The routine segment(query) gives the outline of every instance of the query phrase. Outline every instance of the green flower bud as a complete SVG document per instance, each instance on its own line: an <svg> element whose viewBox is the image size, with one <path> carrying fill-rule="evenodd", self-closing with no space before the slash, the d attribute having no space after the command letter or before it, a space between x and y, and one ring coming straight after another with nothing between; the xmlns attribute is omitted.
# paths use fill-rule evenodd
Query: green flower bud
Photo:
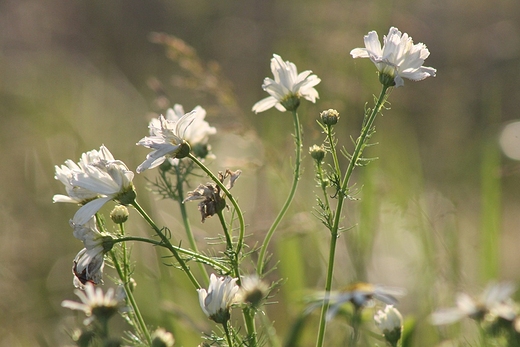
<svg viewBox="0 0 520 347"><path fill-rule="evenodd" d="M122 205L116 205L110 214L110 217L115 224L122 224L126 222L129 216L129 212L126 206Z"/></svg>
<svg viewBox="0 0 520 347"><path fill-rule="evenodd" d="M340 117L339 116L339 112L333 109L329 109L322 112L321 112L320 116L323 123L323 124L331 126L336 125Z"/></svg>
<svg viewBox="0 0 520 347"><path fill-rule="evenodd" d="M315 144L309 148L309 152L312 158L318 162L321 163L325 156L326 152L326 151L323 146L319 146Z"/></svg>

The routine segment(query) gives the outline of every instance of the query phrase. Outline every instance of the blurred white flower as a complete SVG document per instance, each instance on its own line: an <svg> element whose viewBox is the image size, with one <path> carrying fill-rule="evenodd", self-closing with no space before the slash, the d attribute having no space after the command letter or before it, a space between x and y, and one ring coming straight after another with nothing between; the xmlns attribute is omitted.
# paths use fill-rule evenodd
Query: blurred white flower
<svg viewBox="0 0 520 347"><path fill-rule="evenodd" d="M227 276L225 277L216 277L215 274L211 274L210 278L210 282L208 290L204 289L197 289L198 292L200 305L206 316L218 323L226 323L230 317L230 307L235 301L235 297L240 287L236 283L238 279Z"/></svg>
<svg viewBox="0 0 520 347"><path fill-rule="evenodd" d="M271 61L271 69L275 80L269 78L265 78L262 87L270 96L259 101L253 106L252 110L256 113L262 112L274 107L283 112L287 110L295 110L299 105L299 99L302 97L314 103L319 95L314 87L322 81L315 75L311 75L312 71L308 70L298 74L295 64L288 61L284 62L279 55L273 54Z"/></svg>
<svg viewBox="0 0 520 347"><path fill-rule="evenodd" d="M423 80L428 77L436 75L436 69L422 66L425 59L430 55L429 51L423 43L413 44L413 40L406 33L402 34L397 28L391 27L388 34L383 39L383 47L381 47L377 32L373 31L364 36L365 48L359 48L353 49L350 53L353 58L369 58L376 66L380 74L380 81L385 84L393 85L399 87L404 85L403 77L415 81ZM385 77L389 78L388 82Z"/></svg>
<svg viewBox="0 0 520 347"><path fill-rule="evenodd" d="M440 309L432 314L430 318L432 324L437 325L451 324L465 317L468 317L478 321L482 320L486 314L491 312L497 315L503 314L505 319L509 319L510 310L506 309L507 305L505 306L516 289L515 283L509 282L502 282L500 283L492 283L488 284L483 293L476 299L464 293L458 293L456 299L456 307L450 308Z"/></svg>
<svg viewBox="0 0 520 347"><path fill-rule="evenodd" d="M349 286L343 290L338 292L332 292L327 296L331 304L328 312L327 313L327 319L330 320L335 315L342 305L348 302L352 303L356 309L359 309L370 304L373 299L376 299L389 305L394 305L398 302L396 298L397 297L405 295L406 291L401 288L387 287L378 285L374 285L369 283L360 282Z"/></svg>
<svg viewBox="0 0 520 347"><path fill-rule="evenodd" d="M264 300L269 293L269 285L263 281L256 275L251 275L242 277L240 289L237 296L237 301L248 304L250 304L254 307L258 307Z"/></svg>
<svg viewBox="0 0 520 347"><path fill-rule="evenodd" d="M161 115L156 121L152 120L149 125L150 135L140 140L137 144L154 150L147 155L145 162L139 165L136 171L140 173L145 170L154 168L160 165L168 158L182 158L188 155L191 149L186 136L189 127L198 119L198 124L205 128L205 133L209 134L211 128L204 120L205 113L202 108L198 109L197 108L181 116L171 109L167 112L168 119ZM190 133L200 138L200 134L195 130ZM177 106L177 112L181 111Z"/></svg>
<svg viewBox="0 0 520 347"><path fill-rule="evenodd" d="M115 293L113 288L108 289L104 295L101 288L97 288L91 283L87 283L85 286L84 291L77 289L73 292L80 298L81 302L66 300L62 302L62 306L70 309L83 311L88 318L83 322L86 326L95 319L107 319L111 316L116 313L121 305L121 300Z"/></svg>
<svg viewBox="0 0 520 347"><path fill-rule="evenodd" d="M151 347L172 347L174 344L175 340L173 335L169 332L162 328L157 328L151 335L152 340L152 344Z"/></svg>
<svg viewBox="0 0 520 347"><path fill-rule="evenodd" d="M384 310L379 310L374 316L374 320L375 324L384 336L387 341L393 346L396 346L398 341L401 337L403 321L403 318L399 311L392 306L394 305L387 305Z"/></svg>

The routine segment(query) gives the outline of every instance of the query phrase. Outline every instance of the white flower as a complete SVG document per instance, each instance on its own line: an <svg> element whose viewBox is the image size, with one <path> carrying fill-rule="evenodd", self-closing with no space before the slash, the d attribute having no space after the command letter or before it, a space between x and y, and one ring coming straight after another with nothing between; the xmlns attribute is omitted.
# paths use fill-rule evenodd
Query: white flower
<svg viewBox="0 0 520 347"><path fill-rule="evenodd" d="M259 306L267 296L269 292L269 286L256 275L251 275L242 277L240 289L238 293L238 297L237 301L244 303L250 304L255 307Z"/></svg>
<svg viewBox="0 0 520 347"><path fill-rule="evenodd" d="M96 318L101 319L107 319L116 312L120 306L120 298L115 293L113 288L108 289L104 295L101 288L95 288L92 283L86 283L84 291L77 289L74 293L79 297L82 303L68 300L63 301L61 305L64 307L74 310L78 310L83 311L88 318L84 323L87 325Z"/></svg>
<svg viewBox="0 0 520 347"><path fill-rule="evenodd" d="M359 48L353 49L350 53L353 58L369 58L376 66L380 74L380 79L384 76L389 76L392 80L396 87L404 86L403 77L415 81L419 81L431 76L436 76L436 69L422 66L425 59L430 55L429 51L423 43L413 44L413 40L406 33L402 34L397 28L391 27L387 36L383 37L383 48L379 40L378 35L375 31L368 32L368 35L364 36L365 48Z"/></svg>
<svg viewBox="0 0 520 347"><path fill-rule="evenodd" d="M82 205L98 197L97 193L81 187L73 185L72 181L75 175L79 173L84 173L86 168L90 165L95 165L102 160L114 160L110 152L103 145L99 151L95 150L83 153L78 164L69 159L65 161L65 165L60 166L62 167L55 166L55 179L60 180L64 185L68 196L59 194L54 195L53 200L55 202L64 202L80 204Z"/></svg>
<svg viewBox="0 0 520 347"><path fill-rule="evenodd" d="M114 159L111 153L105 146L101 146L100 151L103 154L96 160L90 161L84 166L82 171L74 171L69 183L73 186L82 188L95 194L98 197L86 203L77 211L73 219L74 225L82 225L87 223L105 203L111 200L117 200L123 204L130 203L135 197L132 181L134 175L123 162ZM86 157L85 154L82 158Z"/></svg>
<svg viewBox="0 0 520 347"><path fill-rule="evenodd" d="M169 332L162 328L158 328L151 334L152 342L152 347L172 347L174 344L175 340L173 335Z"/></svg>
<svg viewBox="0 0 520 347"><path fill-rule="evenodd" d="M350 302L358 309L371 303L372 299L376 299L390 305L394 305L398 302L395 296L402 296L405 294L405 290L401 288L394 288L360 282L361 283L356 283L347 287L343 291L330 293L328 298L331 303L331 305L327 314L327 320L331 319L341 307L345 303Z"/></svg>
<svg viewBox="0 0 520 347"><path fill-rule="evenodd" d="M375 324L385 337L392 345L396 345L401 336L403 322L403 318L399 311L392 306L394 305L387 305L384 310L379 310L374 316L374 320Z"/></svg>
<svg viewBox="0 0 520 347"><path fill-rule="evenodd" d="M275 80L269 78L265 78L262 87L270 96L257 102L252 109L255 113L263 112L274 106L280 111L294 110L298 107L300 98L302 97L314 103L319 96L314 87L322 81L315 75L311 75L312 71L308 70L298 74L295 64L288 61L284 62L279 55L273 54L271 61L271 69Z"/></svg>
<svg viewBox="0 0 520 347"><path fill-rule="evenodd" d="M140 173L145 170L157 167L165 161L167 157L176 158L181 158L188 155L190 148L186 135L189 134L197 139L204 140L204 136L196 130L188 132L188 128L197 120L197 124L203 127L206 136L212 132L211 127L204 121L205 113L202 108L196 108L190 112L180 116L175 112L179 112L182 108L177 107L177 111L170 109L167 114L168 119L161 115L156 121L152 120L149 125L150 135L140 140L137 144L154 150L147 155L145 162L139 165L136 171Z"/></svg>
<svg viewBox="0 0 520 347"><path fill-rule="evenodd" d="M218 323L224 323L228 321L230 317L230 313L229 311L230 307L235 301L235 297L239 289L238 285L236 283L238 279L227 276L225 277L216 277L215 274L211 274L210 278L210 282L208 290L204 289L197 289L199 297L199 302L202 309L206 316Z"/></svg>
<svg viewBox="0 0 520 347"><path fill-rule="evenodd" d="M107 234L99 232L96 225L96 220L94 216L87 224L81 225L74 224L71 220L70 224L74 229L73 235L84 243L84 248L76 256L74 260L72 269L74 277L73 283L75 287L82 288L86 283L90 282L96 284L102 283L104 260L104 254L112 247L112 237Z"/></svg>
<svg viewBox="0 0 520 347"><path fill-rule="evenodd" d="M433 313L430 318L432 324L437 325L451 324L465 317L468 317L477 320L483 319L485 315L491 312L495 314L499 314L503 313L505 319L509 319L509 312L503 309L512 295L517 288L512 282L503 282L501 283L492 283L488 284L483 293L476 300L464 293L458 293L456 299L456 307L452 308L441 309Z"/></svg>

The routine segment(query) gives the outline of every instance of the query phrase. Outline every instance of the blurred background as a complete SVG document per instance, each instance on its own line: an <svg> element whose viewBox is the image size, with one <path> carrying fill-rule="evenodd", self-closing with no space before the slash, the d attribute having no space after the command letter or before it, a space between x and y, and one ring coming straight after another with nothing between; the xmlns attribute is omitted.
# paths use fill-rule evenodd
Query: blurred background
<svg viewBox="0 0 520 347"><path fill-rule="evenodd" d="M420 82L405 81L405 87L391 91L390 106L376 121L375 145L364 153L380 159L356 171L354 179L360 200L347 203L343 226L350 229L339 239L334 282L335 289L359 280L405 288L408 293L398 307L404 315L417 320L416 340L423 346L438 345L451 332L430 327L426 317L439 306L453 306L456 291L478 294L489 280L519 280L520 169L520 139L518 102L520 91L520 4L517 0L351 1L325 0L171 0L127 1L1 0L0 5L0 149L2 164L0 187L0 346L51 346L71 344L67 333L83 319L60 305L63 299L74 299L71 270L72 260L83 245L72 236L68 222L77 207L52 203L52 195L64 193L62 185L54 179L54 166L104 144L134 171L148 151L134 144L147 134L148 120L176 102L188 111L199 104L208 110L207 120L219 130L210 140L217 159L209 165L213 170L240 169L244 172L233 191L246 214L250 247L261 240L285 198L290 185L294 152L291 115L273 110L256 115L250 111L253 104L268 95L260 89L264 77L271 76L269 61L274 52L295 63L300 71L310 69L321 78L318 103L302 102L299 112L304 131L304 150L324 139L316 122L320 111L334 107L342 115L336 130L341 146L352 149L351 138L358 135L366 102L370 107L380 88L374 65L366 59L351 59L350 50L363 45L363 35L375 29L381 38L392 25L428 46L431 54L424 65L437 68L437 77ZM306 154L304 172L297 196L271 245L273 271L268 276L269 281L283 280L266 312L284 341L305 308L303 296L324 286L329 234L311 213L317 192L311 158ZM161 325L174 333L178 346L197 346L201 333L215 328L199 311L197 296L180 271L162 265L161 253L147 246L133 245L138 297L149 325ZM139 201L181 241L183 234L176 203L161 200L146 189L156 173L152 170L135 177ZM196 204L187 206L201 249L213 248L206 239L220 233L217 219L200 223ZM318 311L306 318L299 346L314 346ZM128 230L133 235L151 235L146 226L134 212ZM329 324L329 335L345 329L346 321L339 319ZM104 287L112 285L108 269Z"/></svg>

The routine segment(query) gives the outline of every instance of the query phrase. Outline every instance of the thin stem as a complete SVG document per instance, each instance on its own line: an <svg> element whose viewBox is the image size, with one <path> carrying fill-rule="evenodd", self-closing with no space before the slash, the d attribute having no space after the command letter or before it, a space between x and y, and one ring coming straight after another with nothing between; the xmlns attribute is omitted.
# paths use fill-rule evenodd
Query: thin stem
<svg viewBox="0 0 520 347"><path fill-rule="evenodd" d="M232 270L227 267L219 262L211 258L195 252L190 250L179 247L180 246L171 245L177 252L185 254L201 262L209 265L220 270L225 273L228 273ZM170 248L163 243L164 242L145 238L130 236L120 238L112 240L115 243L129 241L135 241L153 244L153 245L158 246L164 247L168 249Z"/></svg>
<svg viewBox="0 0 520 347"><path fill-rule="evenodd" d="M382 108L387 96L388 86L383 85L381 92L377 101L368 118L364 123L359 137L356 142L356 145L342 182L338 196L338 202L333 224L331 231L331 239L325 291L327 293L331 290L333 274L335 254L336 244L338 236L339 225L341 218L341 214L345 198L347 197L347 193L348 186L352 173L358 162L366 145L367 138L371 131L376 117ZM328 300L324 300L321 312L320 319L318 337L316 347L323 347L326 324L326 314L328 310L329 304Z"/></svg>
<svg viewBox="0 0 520 347"><path fill-rule="evenodd" d="M191 227L188 217L186 207L183 201L183 181L178 166L174 166L177 178L177 185L178 201L184 226L188 239L190 246L194 252L199 253L199 252ZM206 283L209 283L209 276L206 269L202 263L198 263L200 271L203 276Z"/></svg>
<svg viewBox="0 0 520 347"><path fill-rule="evenodd" d="M135 200L131 204L148 223L154 230L161 239L165 247L170 250L172 254L176 259L196 289L200 289L201 287L191 271L184 260L180 256L177 250L171 243L169 239L164 234L161 229L159 229L152 219L148 215Z"/></svg>
<svg viewBox="0 0 520 347"><path fill-rule="evenodd" d="M221 210L220 209L217 213L221 224L225 234L226 242L226 254L230 259L234 274L232 275L237 278L238 278L237 283L240 287L241 283L240 274L238 260L238 254L233 249L232 239L227 226L225 219Z"/></svg>
<svg viewBox="0 0 520 347"><path fill-rule="evenodd" d="M246 325L246 327L248 338L248 342L249 342L248 346L252 347L256 347L258 346L256 329L255 322L255 313L256 313L254 309L249 307L247 307L243 309L243 313Z"/></svg>
<svg viewBox="0 0 520 347"><path fill-rule="evenodd" d="M224 193L226 197L231 203L236 211L239 224L239 234L236 249L236 253L239 254L243 246L244 241L245 229L245 222L243 214L237 202L231 194L227 188L207 167L192 154L191 153L187 156L204 171L219 187Z"/></svg>
<svg viewBox="0 0 520 347"><path fill-rule="evenodd" d="M285 215L294 197L300 176L302 141L302 133L298 115L295 109L292 111L295 132L294 137L295 140L296 154L293 179L292 185L288 196L280 212L267 232L261 247L257 264L257 274L261 276L263 272L267 249L274 232Z"/></svg>
<svg viewBox="0 0 520 347"><path fill-rule="evenodd" d="M121 267L121 266L113 249L110 253L116 270L123 284L128 301L133 310L136 320L138 326L137 328L145 338L151 347L152 341L151 336L147 328L143 318L133 294L133 288L131 288L130 278L125 277L125 273Z"/></svg>
<svg viewBox="0 0 520 347"><path fill-rule="evenodd" d="M233 347L231 336L229 331L228 322L227 320L225 323L222 323L224 330L227 342L229 347Z"/></svg>

